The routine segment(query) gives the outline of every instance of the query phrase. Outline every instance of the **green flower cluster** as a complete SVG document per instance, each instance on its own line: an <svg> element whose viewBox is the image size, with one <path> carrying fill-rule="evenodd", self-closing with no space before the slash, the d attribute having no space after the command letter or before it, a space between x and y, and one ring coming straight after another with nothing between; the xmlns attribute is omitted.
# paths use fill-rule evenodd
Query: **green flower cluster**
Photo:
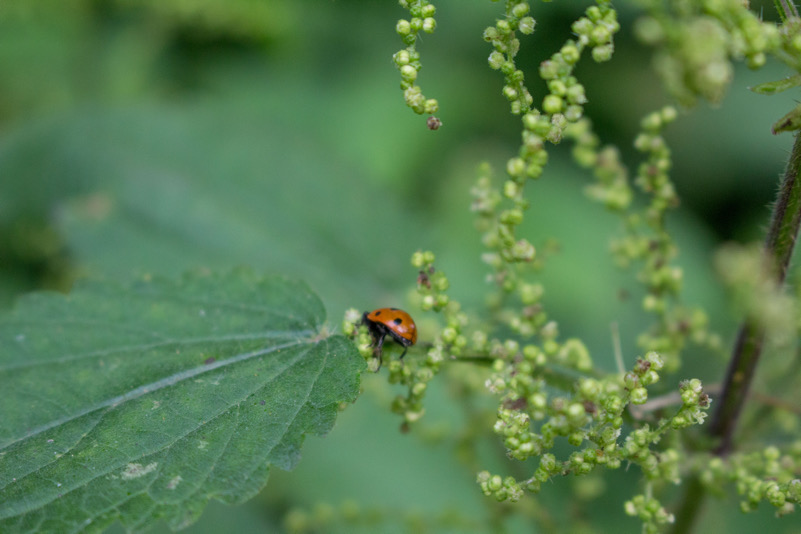
<svg viewBox="0 0 801 534"><path fill-rule="evenodd" d="M379 362L374 353L373 346L374 341L368 330L367 326L362 324L362 312L354 308L346 309L342 325L343 334L356 341L359 352L368 363L368 368L374 372L378 371Z"/></svg>
<svg viewBox="0 0 801 534"><path fill-rule="evenodd" d="M406 389L406 395L397 395L392 404L392 411L403 417L402 428L407 429L408 425L419 420L425 413L423 401L429 382L439 373L443 361L460 355L467 344L467 340L462 333L467 323L467 315L460 311L459 303L450 300L446 292L449 287L449 282L445 274L434 267L435 255L429 251L416 251L411 258L412 265L419 270L418 283L418 293L421 298L420 305L423 310L432 310L442 313L446 322L427 350L425 358L419 359L411 359L404 363L396 359L389 363L389 382L402 384Z"/></svg>
<svg viewBox="0 0 801 534"><path fill-rule="evenodd" d="M607 1L599 1L597 5L587 9L586 15L572 25L578 40L568 40L564 46L540 67L540 77L547 82L549 92L544 98L540 110L533 107L533 98L525 83L525 74L516 66L515 57L521 48L517 33L532 34L536 23L530 15L530 3L506 1L505 18L485 30L484 39L494 47L488 59L489 66L503 74L505 82L502 93L510 103L512 114L521 115L523 128L521 145L518 156L509 159L506 166L507 178L502 188L502 195L493 189L488 172L484 172L473 191L475 200L473 208L479 216L486 246L495 252L485 255L484 260L495 269L497 282L508 291L516 285L517 271L509 268L509 264L531 263L536 255L535 247L526 239L516 238L516 227L520 225L529 203L524 196L525 182L540 177L548 160L545 142L559 143L568 125L581 119L584 105L587 101L584 88L573 75L573 71L584 50L590 47L597 62L609 59L613 50L612 37L619 28L615 12ZM510 204L508 208L497 210L504 199Z"/></svg>
<svg viewBox="0 0 801 534"><path fill-rule="evenodd" d="M467 324L467 315L460 311L459 303L451 301L446 292L449 287L449 281L445 274L434 267L435 255L429 251L416 251L412 257L411 264L419 270L418 285L419 305L425 311L435 311L444 314L445 325L427 349L425 358L408 358L403 361L398 359L387 362L390 383L403 385L406 389L406 395L399 395L393 400L392 411L402 416L404 420L402 428L407 429L410 424L419 420L425 413L423 401L429 383L439 372L443 361L462 355L468 341L462 332ZM374 372L378 371L379 362L374 353L373 340L366 326L361 324L362 316L355 308L346 311L342 327L344 335L356 340L358 349L363 357L367 360L369 369Z"/></svg>
<svg viewBox="0 0 801 534"><path fill-rule="evenodd" d="M748 3L740 0L704 0L697 2L678 2L666 3L660 0L648 0L643 2L649 14L638 21L634 31L643 42L660 48L656 56L656 67L669 91L684 105L694 105L699 97L718 103L725 94L733 76L734 68L731 60L744 60L749 67L756 68L765 65L767 53L775 53L783 43L776 24L761 21L757 14L748 9ZM792 40L784 40L786 46L792 46Z"/></svg>
<svg viewBox="0 0 801 534"><path fill-rule="evenodd" d="M678 393L649 400L654 384L681 365L680 356L688 341L716 348L720 341L708 331L708 319L702 309L683 307L678 300L685 274L676 263L678 248L666 228L667 213L678 205L678 196L669 175L673 161L662 131L679 116L671 105L644 116L633 147L643 156L632 179L616 147L603 146L584 113L586 90L574 75L576 64L587 51L595 61L607 61L614 51L613 37L620 27L610 1L598 0L571 27L574 36L540 66L538 73L548 91L537 108L517 62L522 36L532 34L536 24L528 1L505 0L505 14L482 34L492 47L487 64L505 77L501 92L522 122L519 152L507 161L503 185L497 188L486 164L471 191L477 226L487 249L481 258L492 269L487 279L498 289L490 298L487 325L467 331L467 317L447 294L448 278L434 267L433 252L415 252L411 263L419 270L418 293L421 309L442 312L446 324L427 349L426 357L389 362L389 380L407 387L407 395L396 397L392 409L403 416L406 427L424 414L423 401L427 386L447 359L491 361L491 372L484 386L499 399L492 430L504 445L509 458L522 462L536 457L540 462L527 479L481 471L476 478L483 493L499 501L515 502L556 476L589 474L598 467L639 466L646 483L644 492L625 502L625 513L641 519L644 532L654 532L675 519L652 494L661 482L678 484L695 459L677 437L679 431L705 422L711 401L697 378L681 382ZM625 234L611 245L613 258L623 267L638 265L638 280L646 290L640 306L656 317L653 326L637 338L644 356L627 372L605 374L595 370L589 350L580 339L560 339L558 324L548 317L542 302L544 287L527 276L542 264L549 247L532 243L517 234L528 208L525 187L541 176L548 161L547 143L558 144L564 139L572 140L574 161L593 172L596 179L587 189L589 196L620 216ZM656 65L681 103L692 104L700 97L716 102L724 95L733 73L732 60L744 59L752 68L761 66L770 52L798 71L801 65L801 19L788 15L782 27L760 21L743 0L641 1L649 14L636 24L639 38L659 48ZM742 509L749 510L765 499L786 514L801 497L801 443L781 452L773 446L760 453L711 458L694 470L711 490L731 481L745 498ZM408 105L418 113L429 112L429 103L415 84L420 65L415 47L418 31L433 31L434 8L425 1L400 1L411 13L411 21L401 21L396 28L408 47L395 55ZM754 291L756 278L745 275L747 298L779 311L780 289L773 286L770 300ZM763 87L767 93L801 85L801 75ZM364 357L372 357L369 335L354 327ZM797 323L796 312L785 315L790 338ZM800 107L784 127L801 124ZM679 406L669 415L664 415L671 402ZM735 283L743 273L729 270ZM759 316L774 317L752 305Z"/></svg>
<svg viewBox="0 0 801 534"><path fill-rule="evenodd" d="M657 499L649 495L641 494L634 497L625 503L624 508L627 515L639 518L643 524L642 532L645 534L655 534L659 532L662 525L674 523L675 519L674 515L667 512L667 511Z"/></svg>
<svg viewBox="0 0 801 534"><path fill-rule="evenodd" d="M739 495L745 498L739 503L743 512L753 511L763 500L775 507L777 515L783 515L794 511L794 505L801 505L801 446L801 441L796 441L785 448L783 452L777 446L770 446L761 451L744 454L735 453L726 458L713 457L704 462L700 478L702 482L710 491L719 494L726 483L733 483Z"/></svg>
<svg viewBox="0 0 801 534"><path fill-rule="evenodd" d="M416 48L419 32L433 33L436 27L436 21L434 17L436 10L435 6L426 0L400 0L400 5L409 11L410 19L400 19L396 25L396 31L406 47L393 55L393 60L401 75L401 88L404 92L404 99L407 105L417 114L432 114L438 111L438 103L436 99L426 98L416 81L421 68L420 55Z"/></svg>
<svg viewBox="0 0 801 534"><path fill-rule="evenodd" d="M647 479L679 482L679 452L670 448L654 448L668 431L704 422L710 401L697 379L682 383L680 389L682 405L672 417L661 419L653 430L648 424L632 430L621 443L620 438L629 405L646 403L648 396L647 387L659 381L664 362L656 352L650 352L636 362L632 370L622 376L584 377L575 380L571 377L558 375L554 369L572 364L575 369L586 372L592 367L589 356L573 361L554 358L545 351L530 344L519 350L513 341L508 341L494 351L497 357L493 366L494 372L485 385L491 392L500 396L500 403L493 431L502 438L509 457L522 461L534 456L540 457L539 466L530 478L523 480L482 472L478 476L478 483L485 494L499 500L518 500L525 491L538 492L542 484L553 477L570 474L585 475L601 465L614 470L626 462L639 465ZM560 437L577 449L561 461L551 452ZM564 395L552 394L554 387L567 391Z"/></svg>
<svg viewBox="0 0 801 534"><path fill-rule="evenodd" d="M676 370L680 364L679 355L688 340L714 347L719 343L718 338L708 332L708 317L699 308L686 308L678 305L678 297L682 288L683 270L674 263L678 250L665 224L668 211L679 203L670 175L671 153L662 134L663 129L678 117L675 108L668 106L645 116L641 122L641 130L634 142L634 147L646 157L638 167L634 183L649 202L642 207L632 208L633 190L629 184L628 171L621 162L618 150L613 147L602 147L587 118L570 125L566 131L566 136L575 142L573 153L575 160L584 167L592 168L597 181L587 188L588 194L611 210L620 214L626 234L612 243L612 252L617 264L624 268L636 263L642 265L637 278L647 288L641 304L644 310L657 316L657 320L651 329L640 336L638 342L643 351L655 350L664 356L669 370Z"/></svg>

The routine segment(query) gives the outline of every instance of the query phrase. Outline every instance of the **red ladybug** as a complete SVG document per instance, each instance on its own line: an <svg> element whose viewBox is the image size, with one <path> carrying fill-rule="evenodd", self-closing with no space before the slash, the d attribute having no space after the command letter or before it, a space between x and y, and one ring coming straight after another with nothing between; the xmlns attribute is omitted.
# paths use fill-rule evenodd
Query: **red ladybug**
<svg viewBox="0 0 801 534"><path fill-rule="evenodd" d="M381 308L373 311L364 313L362 321L368 328L375 341L375 353L379 358L379 369L382 363L382 348L385 337L389 335L398 343L404 346L404 350L400 358L404 357L408 348L417 342L417 332L415 322L407 312L396 308Z"/></svg>

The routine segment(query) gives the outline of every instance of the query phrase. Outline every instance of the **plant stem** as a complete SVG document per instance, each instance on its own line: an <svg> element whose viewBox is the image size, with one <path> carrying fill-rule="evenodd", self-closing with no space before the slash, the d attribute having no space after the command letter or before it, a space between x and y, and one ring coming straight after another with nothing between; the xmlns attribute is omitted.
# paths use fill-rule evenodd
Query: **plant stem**
<svg viewBox="0 0 801 534"><path fill-rule="evenodd" d="M721 398L708 431L710 436L719 440L715 453L725 455L731 448L732 438L744 401L747 396L762 349L764 338L764 328L760 326L754 318L747 318L741 327L726 377ZM772 270L771 274L779 287L784 282L791 258L801 219L801 181L798 176L801 169L801 137L797 135L795 139L778 197L773 209L772 218L765 244L765 262Z"/></svg>
<svg viewBox="0 0 801 534"><path fill-rule="evenodd" d="M754 317L748 317L740 329L715 413L707 433L714 441L714 453L720 456L726 455L731 449L733 435L745 400L748 396L755 369L762 351L765 334L764 329ZM796 135L791 153L773 211L764 251L768 275L774 277L778 286L784 283L801 221L801 181L798 176L801 171L801 135ZM673 532L688 532L699 514L705 493L697 474L686 481L681 503L677 510Z"/></svg>

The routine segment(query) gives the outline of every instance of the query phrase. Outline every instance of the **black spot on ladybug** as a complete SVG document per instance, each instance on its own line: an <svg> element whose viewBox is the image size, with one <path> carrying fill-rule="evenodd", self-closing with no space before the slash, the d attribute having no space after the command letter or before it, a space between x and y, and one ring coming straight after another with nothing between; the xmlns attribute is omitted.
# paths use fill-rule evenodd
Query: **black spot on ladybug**
<svg viewBox="0 0 801 534"><path fill-rule="evenodd" d="M400 318L395 318L393 321L394 324L398 325L402 324L403 320Z"/></svg>

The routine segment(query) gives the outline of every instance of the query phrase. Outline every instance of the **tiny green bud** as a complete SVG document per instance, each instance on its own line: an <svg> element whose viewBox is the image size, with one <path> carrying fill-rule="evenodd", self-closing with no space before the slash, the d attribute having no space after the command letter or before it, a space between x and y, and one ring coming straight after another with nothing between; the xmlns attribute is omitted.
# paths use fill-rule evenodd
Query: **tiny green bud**
<svg viewBox="0 0 801 534"><path fill-rule="evenodd" d="M537 410L541 410L545 408L547 403L547 396L543 393L534 393L528 397L528 401L532 408Z"/></svg>
<svg viewBox="0 0 801 534"><path fill-rule="evenodd" d="M511 27L508 21L504 20L498 20L495 26L498 31L501 35L509 35L512 31Z"/></svg>
<svg viewBox="0 0 801 534"><path fill-rule="evenodd" d="M505 197L510 199L515 197L519 194L520 190L519 185L515 182L511 180L507 180L504 184L503 193Z"/></svg>
<svg viewBox="0 0 801 534"><path fill-rule="evenodd" d="M500 213L499 219L501 223L511 225L520 225L523 221L523 214L522 210L516 209L511 209L509 210L505 210Z"/></svg>
<svg viewBox="0 0 801 534"><path fill-rule="evenodd" d="M670 123L676 120L678 114L676 108L672 106L666 106L661 110L662 120L665 123Z"/></svg>
<svg viewBox="0 0 801 534"><path fill-rule="evenodd" d="M602 14L600 8L597 6L592 6L587 9L586 13L589 20L596 23L602 19Z"/></svg>
<svg viewBox="0 0 801 534"><path fill-rule="evenodd" d="M418 72L416 68L411 65L405 65L400 68L401 77L406 81L413 82L417 77Z"/></svg>
<svg viewBox="0 0 801 534"><path fill-rule="evenodd" d="M511 13L514 17L518 18L522 17L529 13L530 8L527 2L521 2L512 7Z"/></svg>
<svg viewBox="0 0 801 534"><path fill-rule="evenodd" d="M564 82L560 79L549 80L548 85L549 91L553 94L559 96L564 96L567 91L567 87Z"/></svg>
<svg viewBox="0 0 801 534"><path fill-rule="evenodd" d="M664 362L661 356L657 352L653 351L649 351L645 356L645 360L651 364L650 368L658 371L662 369L664 365Z"/></svg>
<svg viewBox="0 0 801 534"><path fill-rule="evenodd" d="M556 459L554 455L550 453L547 453L541 456L540 463L540 468L549 473L553 472L557 468L557 464Z"/></svg>
<svg viewBox="0 0 801 534"><path fill-rule="evenodd" d="M501 36L495 27L487 27L483 33L483 37L485 41L490 42L498 40Z"/></svg>
<svg viewBox="0 0 801 534"><path fill-rule="evenodd" d="M404 36L411 34L411 25L409 21L404 19L402 19L397 22L396 27L396 31L399 35Z"/></svg>
<svg viewBox="0 0 801 534"><path fill-rule="evenodd" d="M501 71L504 75L509 76L516 70L513 62L507 60L502 64L500 69Z"/></svg>
<svg viewBox="0 0 801 534"><path fill-rule="evenodd" d="M587 17L582 17L573 23L571 28L574 33L578 35L589 35L594 27L593 22L586 18Z"/></svg>
<svg viewBox="0 0 801 534"><path fill-rule="evenodd" d="M569 65L573 65L577 63L580 58L580 52L577 46L572 42L570 42L561 48L560 53L564 61Z"/></svg>
<svg viewBox="0 0 801 534"><path fill-rule="evenodd" d="M528 130L534 130L536 127L539 114L536 112L529 112L524 115L522 119L524 128Z"/></svg>
<svg viewBox="0 0 801 534"><path fill-rule="evenodd" d="M508 100L512 101L517 99L520 93L513 87L509 85L504 85L502 92L504 96Z"/></svg>
<svg viewBox="0 0 801 534"><path fill-rule="evenodd" d="M644 130L651 131L655 131L659 130L662 126L662 117L659 111L650 113L643 118L641 122L641 126Z"/></svg>
<svg viewBox="0 0 801 534"><path fill-rule="evenodd" d="M535 248L531 243L524 239L521 239L514 243L511 251L515 259L522 261L532 261L534 258L536 253Z"/></svg>
<svg viewBox="0 0 801 534"><path fill-rule="evenodd" d="M660 377L658 373L652 369L649 369L641 378L641 383L646 386L658 382Z"/></svg>
<svg viewBox="0 0 801 534"><path fill-rule="evenodd" d="M597 380L590 378L580 379L578 386L579 393L584 397L588 399L595 399L599 395L601 390L600 385Z"/></svg>
<svg viewBox="0 0 801 534"><path fill-rule="evenodd" d="M410 53L406 50L399 50L394 56L394 60L397 66L401 66L408 65L410 61Z"/></svg>
<svg viewBox="0 0 801 534"><path fill-rule="evenodd" d="M607 61L611 59L614 49L613 45L609 44L610 45L605 45L597 46L593 48L592 53L593 60L599 63Z"/></svg>
<svg viewBox="0 0 801 534"><path fill-rule="evenodd" d="M594 44L599 45L603 45L609 42L611 38L611 34L609 30L606 26L602 25L597 25L590 34L590 37Z"/></svg>
<svg viewBox="0 0 801 534"><path fill-rule="evenodd" d="M624 375L624 383L625 387L631 390L640 386L639 378L635 372L629 372Z"/></svg>
<svg viewBox="0 0 801 534"><path fill-rule="evenodd" d="M507 161L507 172L510 176L517 177L521 176L525 171L525 162L522 158L516 157L517 158L512 158Z"/></svg>
<svg viewBox="0 0 801 534"><path fill-rule="evenodd" d="M506 60L504 55L500 52L494 51L489 55L488 62L491 69L497 70L501 68Z"/></svg>
<svg viewBox="0 0 801 534"><path fill-rule="evenodd" d="M585 410L582 404L578 403L572 403L568 408L566 413L567 417L571 424L576 425L583 424L585 417Z"/></svg>
<svg viewBox="0 0 801 534"><path fill-rule="evenodd" d="M432 98L425 101L424 109L426 114L435 114L438 110L438 101Z"/></svg>
<svg viewBox="0 0 801 534"><path fill-rule="evenodd" d="M572 123L576 122L583 117L583 107L576 105L571 105L567 107L565 112L565 116L568 121Z"/></svg>
<svg viewBox="0 0 801 534"><path fill-rule="evenodd" d="M575 84L567 88L566 97L569 103L574 104L585 104L587 100L585 93L585 89L583 85L579 84Z"/></svg>
<svg viewBox="0 0 801 534"><path fill-rule="evenodd" d="M671 423L671 427L675 429L680 429L689 426L690 424L689 420L683 415L679 413L672 418Z"/></svg>
<svg viewBox="0 0 801 534"><path fill-rule="evenodd" d="M555 61L549 60L545 60L540 65L540 75L544 80L548 80L556 78L559 74L560 67Z"/></svg>
<svg viewBox="0 0 801 534"><path fill-rule="evenodd" d="M563 101L561 97L553 94L549 94L544 97L542 106L544 112L551 114L559 113L562 109Z"/></svg>
<svg viewBox="0 0 801 534"><path fill-rule="evenodd" d="M422 30L427 33L433 33L436 28L436 21L433 17L428 17L423 19L422 26Z"/></svg>
<svg viewBox="0 0 801 534"><path fill-rule="evenodd" d="M449 280L445 275L435 277L434 286L437 291L446 291L449 287Z"/></svg>
<svg viewBox="0 0 801 534"><path fill-rule="evenodd" d="M647 391L644 387L639 387L632 390L630 396L631 402L634 404L644 404L647 400L648 396Z"/></svg>
<svg viewBox="0 0 801 534"><path fill-rule="evenodd" d="M518 28L520 32L526 35L529 35L533 33L535 28L536 22L534 18L530 17L523 17L518 24Z"/></svg>
<svg viewBox="0 0 801 534"><path fill-rule="evenodd" d="M452 343L456 338L458 333L454 328L450 327L445 327L442 331L441 335L443 340L447 343Z"/></svg>

